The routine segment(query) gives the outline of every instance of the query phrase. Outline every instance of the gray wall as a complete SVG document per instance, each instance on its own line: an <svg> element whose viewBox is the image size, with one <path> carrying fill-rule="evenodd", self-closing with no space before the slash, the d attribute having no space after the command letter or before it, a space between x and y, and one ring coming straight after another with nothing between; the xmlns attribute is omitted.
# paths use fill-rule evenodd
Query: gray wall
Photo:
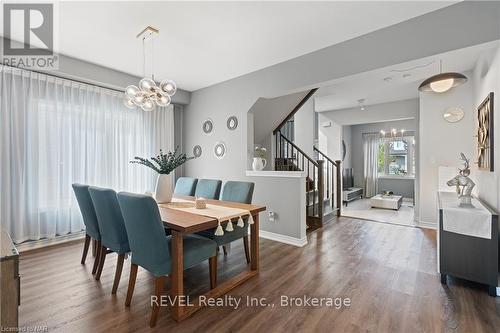
<svg viewBox="0 0 500 333"><path fill-rule="evenodd" d="M236 78L192 93L191 103L186 107L184 141L189 151L194 144L202 144L205 152L202 157L187 164L185 170L188 175L240 180L250 180L245 175L247 157L254 152L247 149L247 112L259 97L268 96L278 96L311 88L331 80L350 75L486 42L500 38L500 16L498 3L461 2L457 4L375 32ZM295 204L304 193L286 193L263 178L255 179L258 194L264 188L272 194L268 199L256 194L253 201L265 203L270 210L281 206L283 201ZM220 140L225 141L228 147L228 155L222 160L215 160L211 151L215 143ZM294 221L278 222L276 228L280 233L294 237L301 237L286 226L290 224L301 223L302 216L294 217ZM202 135L201 124L208 116L216 122L216 132L211 136ZM241 122L237 131L227 132L223 126L228 116L235 114ZM270 228L270 223L264 213L261 227L264 231Z"/></svg>
<svg viewBox="0 0 500 333"><path fill-rule="evenodd" d="M474 89L473 104L473 108L477 108L487 96L489 92L494 92L494 127L495 131L494 136L494 145L495 147L494 158L495 167L494 172L476 169L471 172L476 173L477 189L478 196L497 211L500 211L500 196L499 192L500 186L500 92L500 48L492 55L481 57L476 65L472 76ZM474 140L474 145L477 145L477 140ZM473 154L472 158L473 160L477 157Z"/></svg>
<svg viewBox="0 0 500 333"><path fill-rule="evenodd" d="M439 167L457 167L461 165L459 158L461 151L473 161L476 151L474 144L474 123L473 88L471 80L442 94L420 93L420 117L419 128L420 138L419 142L420 156L419 162L420 170L419 195L419 212L420 222L429 225L436 225L437 219L436 203L439 180ZM450 106L461 107L464 111L464 118L456 123L449 123L444 120L443 113ZM470 73L465 73L466 76L471 77Z"/></svg>
<svg viewBox="0 0 500 333"><path fill-rule="evenodd" d="M59 68L55 71L47 71L47 74L51 74L70 79L79 80L88 83L121 90L127 86L132 84L137 85L141 78L132 75L78 59L59 54ZM172 98L173 104L188 104L190 101L190 93L179 88L177 92ZM0 36L0 48L3 47L3 37Z"/></svg>
<svg viewBox="0 0 500 333"><path fill-rule="evenodd" d="M346 149L346 153L345 158L343 162L343 167L346 168L352 168L352 126L348 125L344 126L342 126L342 138L345 144Z"/></svg>

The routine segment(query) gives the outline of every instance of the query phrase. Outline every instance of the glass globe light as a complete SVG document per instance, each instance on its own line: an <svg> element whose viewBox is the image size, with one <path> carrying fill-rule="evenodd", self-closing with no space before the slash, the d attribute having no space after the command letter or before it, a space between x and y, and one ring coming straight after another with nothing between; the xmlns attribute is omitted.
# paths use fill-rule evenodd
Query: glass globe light
<svg viewBox="0 0 500 333"><path fill-rule="evenodd" d="M150 111L154 110L154 102L150 100L146 100L141 106L142 110L146 111Z"/></svg>
<svg viewBox="0 0 500 333"><path fill-rule="evenodd" d="M150 91L156 87L156 85L154 81L148 78L143 78L139 83L139 88L144 91Z"/></svg>
<svg viewBox="0 0 500 333"><path fill-rule="evenodd" d="M177 87L175 82L171 80L165 80L161 82L160 87L162 91L163 91L170 96L174 95L176 93Z"/></svg>
<svg viewBox="0 0 500 333"><path fill-rule="evenodd" d="M146 98L145 94L141 92L142 93L138 93L133 99L133 102L138 105L140 105L144 102Z"/></svg>
<svg viewBox="0 0 500 333"><path fill-rule="evenodd" d="M139 88L133 85L128 85L125 90L125 94L127 98L132 99L136 96L136 94L140 92Z"/></svg>
<svg viewBox="0 0 500 333"><path fill-rule="evenodd" d="M171 100L171 99L168 95L164 95L156 101L157 105L163 107L164 107L170 104Z"/></svg>
<svg viewBox="0 0 500 333"><path fill-rule="evenodd" d="M125 99L124 102L124 104L127 108L134 109L136 106L132 100L130 99Z"/></svg>

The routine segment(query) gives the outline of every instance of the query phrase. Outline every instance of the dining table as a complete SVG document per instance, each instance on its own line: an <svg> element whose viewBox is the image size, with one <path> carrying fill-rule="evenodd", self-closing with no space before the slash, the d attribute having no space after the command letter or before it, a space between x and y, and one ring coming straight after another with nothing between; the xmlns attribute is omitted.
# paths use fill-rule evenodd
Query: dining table
<svg viewBox="0 0 500 333"><path fill-rule="evenodd" d="M164 226L171 229L172 237L172 252L171 297L172 302L171 315L174 320L179 322L187 318L204 306L205 302L200 302L198 297L188 306L184 305L185 298L183 280L184 276L183 257L183 239L184 235L190 234L210 229L216 228L220 222L216 218L203 215L203 211L201 208L199 214L195 214L171 208L166 205L158 204L160 213ZM248 211L252 216L254 223L249 225L250 229L250 264L244 271L217 286L204 294L205 299L212 298L217 298L222 296L251 278L256 276L259 272L259 213L265 211L266 207L261 205L247 204L227 201L206 199L207 204L240 209ZM194 197L176 194L174 194L172 199L195 201Z"/></svg>

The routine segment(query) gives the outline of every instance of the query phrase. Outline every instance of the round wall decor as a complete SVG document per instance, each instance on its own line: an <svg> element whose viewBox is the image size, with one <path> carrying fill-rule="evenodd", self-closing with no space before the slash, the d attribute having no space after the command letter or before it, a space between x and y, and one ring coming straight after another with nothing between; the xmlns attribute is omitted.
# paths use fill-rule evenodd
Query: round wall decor
<svg viewBox="0 0 500 333"><path fill-rule="evenodd" d="M214 154L216 158L221 159L224 157L227 151L227 149L225 143L221 142L218 142L214 147Z"/></svg>
<svg viewBox="0 0 500 333"><path fill-rule="evenodd" d="M213 133L214 129L214 124L212 120L211 119L207 119L203 122L202 127L202 129L205 134L209 135Z"/></svg>
<svg viewBox="0 0 500 333"><path fill-rule="evenodd" d="M201 156L202 154L202 149L200 145L197 145L193 147L193 154L195 158L197 158Z"/></svg>
<svg viewBox="0 0 500 333"><path fill-rule="evenodd" d="M230 116L227 120L227 128L230 130L234 130L236 129L238 125L238 121L237 117L233 115L234 116Z"/></svg>
<svg viewBox="0 0 500 333"><path fill-rule="evenodd" d="M464 110L458 107L450 107L445 110L443 117L447 122L454 123L459 121L463 119L464 115Z"/></svg>

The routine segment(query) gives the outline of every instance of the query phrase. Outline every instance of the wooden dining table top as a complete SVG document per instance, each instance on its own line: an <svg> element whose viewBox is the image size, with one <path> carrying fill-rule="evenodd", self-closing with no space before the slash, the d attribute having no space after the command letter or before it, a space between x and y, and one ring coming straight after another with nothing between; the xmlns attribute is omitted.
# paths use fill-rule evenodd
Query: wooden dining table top
<svg viewBox="0 0 500 333"><path fill-rule="evenodd" d="M195 214L167 207L166 205L158 204L159 209L162 220L165 226L174 230L184 233L193 233L217 227L218 223L218 219L211 217L202 215L204 210L200 210L200 214ZM217 205L227 207L236 208L249 211L253 215L266 210L266 207L261 205L248 204L219 200L206 199L207 204ZM194 202L195 198L191 196L189 196L174 194L173 198L192 201Z"/></svg>

